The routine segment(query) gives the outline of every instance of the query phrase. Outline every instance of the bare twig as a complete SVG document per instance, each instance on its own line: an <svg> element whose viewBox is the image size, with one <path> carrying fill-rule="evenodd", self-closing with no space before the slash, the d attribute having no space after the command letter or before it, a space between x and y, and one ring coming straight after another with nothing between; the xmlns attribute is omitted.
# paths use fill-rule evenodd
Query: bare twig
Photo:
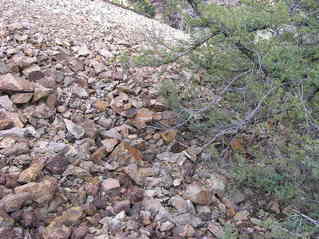
<svg viewBox="0 0 319 239"><path fill-rule="evenodd" d="M165 127L167 129L176 129L181 127L188 123L193 118L195 114L202 113L206 111L211 107L214 105L218 104L222 98L222 95L226 92L227 92L230 87L233 83L241 78L245 75L251 72L252 71L245 71L247 72L242 72L242 73L236 76L228 83L224 89L220 92L219 97L215 97L204 107L200 109L187 109L183 107L183 111L189 114L188 118L182 122L174 126L169 128ZM147 126L149 127L157 129L162 129L162 127L151 126Z"/></svg>
<svg viewBox="0 0 319 239"><path fill-rule="evenodd" d="M222 94L223 96L225 92L227 92L230 87L233 83L241 78L251 72L250 70L243 72L240 74L234 77L227 85L219 94L219 97L214 97L212 101L208 103L208 105L207 106L200 109L185 109L186 112L192 112L201 113L209 109L211 106L216 104L220 102L222 98Z"/></svg>
<svg viewBox="0 0 319 239"><path fill-rule="evenodd" d="M157 67L158 67L162 65L170 64L175 62L180 58L185 56L189 54L193 51L201 46L209 40L222 32L218 31L217 31L210 34L206 37L202 39L201 39L194 43L188 48L182 52L181 52L177 54L173 57L172 58L165 61L159 63L154 66ZM169 50L170 48L166 46Z"/></svg>
<svg viewBox="0 0 319 239"><path fill-rule="evenodd" d="M294 209L293 211L308 221L313 224L317 226L319 226L319 221L312 218Z"/></svg>
<svg viewBox="0 0 319 239"><path fill-rule="evenodd" d="M203 152L207 147L217 140L217 138L218 138L225 135L230 135L239 133L241 131L249 125L253 120L256 115L260 110L262 106L262 105L268 96L272 93L275 88L274 87L268 90L268 91L262 98L257 105L254 110L249 113L245 118L244 120L239 121L236 125L232 126L229 127L215 135L209 142L202 146L202 147L199 153Z"/></svg>

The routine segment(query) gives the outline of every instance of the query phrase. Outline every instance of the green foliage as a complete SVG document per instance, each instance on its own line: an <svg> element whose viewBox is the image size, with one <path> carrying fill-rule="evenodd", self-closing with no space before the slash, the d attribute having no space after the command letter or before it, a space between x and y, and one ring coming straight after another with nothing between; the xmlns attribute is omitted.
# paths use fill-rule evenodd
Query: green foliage
<svg viewBox="0 0 319 239"><path fill-rule="evenodd" d="M215 135L228 129L238 129L224 134L224 142L230 141L234 134L250 135L251 139L249 144L245 145L245 152L232 151L234 177L239 187L250 187L261 193L276 197L285 205L292 203L306 212L319 211L319 187L317 186L319 178L319 42L319 2L314 0L278 0L271 4L267 1L252 1L246 0L236 7L220 6L212 4L206 5L199 3L198 8L201 14L200 20L189 17L189 24L204 26L213 37L207 39L199 47L179 49L168 53L150 51L140 59L140 63L158 65L175 61L196 76L201 75L200 83L195 76L188 82L180 80L169 80L162 82L161 93L166 99L166 103L173 109L183 113L188 122L188 128L199 134ZM208 36L204 31L199 36L194 33L195 42L199 42ZM203 88L212 93L210 97L200 94ZM227 144L223 150L214 150L214 158L220 152L229 149ZM220 97L219 103L212 103L213 96ZM188 57L176 57L186 51ZM247 160L247 154L252 155L252 160Z"/></svg>
<svg viewBox="0 0 319 239"><path fill-rule="evenodd" d="M133 4L133 8L140 12L142 12L146 14L146 15L150 17L154 17L155 15L155 7L151 4L149 0L137 0L136 3Z"/></svg>

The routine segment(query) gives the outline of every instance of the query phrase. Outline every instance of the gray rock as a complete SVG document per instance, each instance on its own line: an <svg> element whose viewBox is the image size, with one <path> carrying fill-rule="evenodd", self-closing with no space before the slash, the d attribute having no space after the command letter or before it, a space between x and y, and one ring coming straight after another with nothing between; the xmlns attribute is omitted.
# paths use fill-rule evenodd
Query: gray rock
<svg viewBox="0 0 319 239"><path fill-rule="evenodd" d="M85 89L77 85L74 85L72 88L72 93L80 98L84 99L88 98L89 95Z"/></svg>
<svg viewBox="0 0 319 239"><path fill-rule="evenodd" d="M30 192L19 192L21 193L11 194L7 195L0 200L0 208L2 208L7 212L11 212L15 211L19 209L26 203L32 199L32 193Z"/></svg>
<svg viewBox="0 0 319 239"><path fill-rule="evenodd" d="M174 222L178 225L187 225L187 224L191 225L196 228L202 225L203 223L203 222L200 218L193 215L194 214L187 213L183 213L185 214L179 214L175 216L174 217Z"/></svg>
<svg viewBox="0 0 319 239"><path fill-rule="evenodd" d="M212 201L212 197L211 192L210 192L200 185L196 183L191 183L193 184L188 185L186 191L184 195L185 197L186 198L190 200L196 204L205 205L209 205Z"/></svg>
<svg viewBox="0 0 319 239"><path fill-rule="evenodd" d="M0 74L5 74L9 72L9 68L4 62L0 60Z"/></svg>
<svg viewBox="0 0 319 239"><path fill-rule="evenodd" d="M160 231L164 232L167 231L168 231L174 228L175 226L175 224L169 221L165 221L167 222L161 223L160 227Z"/></svg>
<svg viewBox="0 0 319 239"><path fill-rule="evenodd" d="M65 124L67 129L69 132L70 133L77 139L81 139L85 134L85 132L84 128L77 124L76 124L69 120L65 119L64 120Z"/></svg>
<svg viewBox="0 0 319 239"><path fill-rule="evenodd" d="M87 56L91 54L91 52L86 45L83 45L77 49L78 56Z"/></svg>
<svg viewBox="0 0 319 239"><path fill-rule="evenodd" d="M164 152L162 153L157 155L157 158L162 161L174 163L179 162L185 160L185 154L183 153L176 153L168 152Z"/></svg>
<svg viewBox="0 0 319 239"><path fill-rule="evenodd" d="M0 106L11 112L14 111L13 103L12 102L8 96L6 95L2 96L0 96Z"/></svg>

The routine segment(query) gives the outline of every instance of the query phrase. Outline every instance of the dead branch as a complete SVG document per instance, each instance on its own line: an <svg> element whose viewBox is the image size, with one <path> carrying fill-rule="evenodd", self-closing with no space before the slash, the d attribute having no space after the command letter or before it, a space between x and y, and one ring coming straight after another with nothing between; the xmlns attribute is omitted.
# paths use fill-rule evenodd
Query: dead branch
<svg viewBox="0 0 319 239"><path fill-rule="evenodd" d="M262 107L262 105L267 98L275 89L275 87L272 88L268 90L268 91L261 99L258 103L256 107L248 114L247 115L244 119L240 121L236 124L228 127L217 134L207 143L201 147L201 149L199 153L203 152L206 148L214 142L220 137L226 135L235 135L242 131L250 125L253 121L253 120Z"/></svg>

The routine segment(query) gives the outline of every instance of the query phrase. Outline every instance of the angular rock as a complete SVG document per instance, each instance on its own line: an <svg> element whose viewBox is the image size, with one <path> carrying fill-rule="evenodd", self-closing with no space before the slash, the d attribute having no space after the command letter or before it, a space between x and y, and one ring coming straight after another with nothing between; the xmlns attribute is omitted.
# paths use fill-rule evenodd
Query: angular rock
<svg viewBox="0 0 319 239"><path fill-rule="evenodd" d="M33 74L35 73L33 72L37 72L41 71L41 68L37 65L33 65L23 70L23 75L24 75L28 78L30 78L30 75Z"/></svg>
<svg viewBox="0 0 319 239"><path fill-rule="evenodd" d="M2 208L7 212L11 212L15 211L19 209L28 201L32 199L32 193L30 192L16 192L15 194L11 194L7 195L0 200L0 208Z"/></svg>
<svg viewBox="0 0 319 239"><path fill-rule="evenodd" d="M168 231L174 228L175 226L175 224L169 221L165 221L167 222L161 223L160 227L160 231L163 232Z"/></svg>
<svg viewBox="0 0 319 239"><path fill-rule="evenodd" d="M191 183L193 184L188 185L185 192L184 197L190 200L196 204L205 205L209 205L212 201L212 197L211 192L210 192L202 187L202 186L196 183Z"/></svg>
<svg viewBox="0 0 319 239"><path fill-rule="evenodd" d="M33 71L28 74L28 79L34 82L38 82L39 81L46 76L45 75L41 70L38 71ZM47 78L46 80L48 80Z"/></svg>
<svg viewBox="0 0 319 239"><path fill-rule="evenodd" d="M9 72L9 68L8 67L4 62L0 60L0 74L5 74Z"/></svg>
<svg viewBox="0 0 319 239"><path fill-rule="evenodd" d="M4 91L15 92L20 91L33 92L34 88L32 82L25 80L16 78L15 76L9 73L8 74L0 76L0 91Z"/></svg>
<svg viewBox="0 0 319 239"><path fill-rule="evenodd" d="M0 96L0 106L9 111L14 111L13 103L12 102L8 96L6 95L2 96Z"/></svg>
<svg viewBox="0 0 319 239"><path fill-rule="evenodd" d="M59 175L63 174L67 167L69 163L67 159L65 157L61 156L57 155L59 156L56 156L47 160L47 162L45 166L45 168L53 174L57 174Z"/></svg>
<svg viewBox="0 0 319 239"><path fill-rule="evenodd" d="M6 227L10 227L14 226L15 222L15 220L7 214L7 212L1 208L0 209L0 228Z"/></svg>
<svg viewBox="0 0 319 239"><path fill-rule="evenodd" d="M22 171L19 176L18 181L22 183L26 183L30 182L35 181L38 176L42 170L44 168L46 159L44 158L39 158L41 159L34 160L30 166L30 167Z"/></svg>
<svg viewBox="0 0 319 239"><path fill-rule="evenodd" d="M175 196L170 199L170 204L178 210L181 211L187 211L188 209L188 205L187 201L180 196L177 195Z"/></svg>
<svg viewBox="0 0 319 239"><path fill-rule="evenodd" d="M119 142L120 141L114 138L110 138L112 139L106 139L102 141L102 144L105 146L106 152L110 152L109 153L113 151L114 148Z"/></svg>
<svg viewBox="0 0 319 239"><path fill-rule="evenodd" d="M0 131L0 137L12 136L19 137L23 138L27 136L39 137L39 136L36 131L31 127L27 127L29 128L13 128L6 130L4 130ZM10 154L14 154L16 149L11 149L6 153ZM20 151L19 153L21 154ZM27 150L26 152L28 152ZM8 153L9 152L11 153Z"/></svg>
<svg viewBox="0 0 319 239"><path fill-rule="evenodd" d="M114 161L121 165L127 165L131 163L137 163L142 165L143 163L143 156L141 152L139 150L132 146L128 143L123 141L115 148L109 157L109 159L112 163Z"/></svg>
<svg viewBox="0 0 319 239"><path fill-rule="evenodd" d="M102 137L109 138L114 138L120 140L122 140L122 136L118 131L117 129L113 128L112 129L105 131L104 131L100 133L104 136Z"/></svg>
<svg viewBox="0 0 319 239"><path fill-rule="evenodd" d="M51 90L40 85L36 85L34 91L32 100L33 104L35 102L37 102L42 99L48 97L51 92Z"/></svg>
<svg viewBox="0 0 319 239"><path fill-rule="evenodd" d="M16 66L17 66L22 70L32 65L32 64L36 63L37 59L34 57L29 57L21 55L16 55L11 58L11 63Z"/></svg>
<svg viewBox="0 0 319 239"><path fill-rule="evenodd" d="M38 183L33 183L33 182L14 188L17 193L25 192L31 194L32 200L40 204L50 201L53 197L56 191L57 187L57 181L56 179L52 177L47 177L49 178L45 178L42 182Z"/></svg>
<svg viewBox="0 0 319 239"><path fill-rule="evenodd" d="M128 166L123 168L123 170L135 183L139 185L143 185L145 180L145 178L140 175L139 170L136 164L129 164Z"/></svg>
<svg viewBox="0 0 319 239"><path fill-rule="evenodd" d="M64 225L62 225L58 227L50 227L46 228L46 229L43 234L43 238L46 239L68 239L70 236L72 232L71 228Z"/></svg>
<svg viewBox="0 0 319 239"><path fill-rule="evenodd" d="M19 94L15 94L11 96L11 99L14 104L23 104L27 103L32 99L33 95L33 93L17 93Z"/></svg>
<svg viewBox="0 0 319 239"><path fill-rule="evenodd" d="M82 127L77 124L76 124L69 120L65 119L64 120L67 130L77 139L81 139L85 134L85 130Z"/></svg>
<svg viewBox="0 0 319 239"><path fill-rule="evenodd" d="M176 137L177 133L177 130L171 129L173 130L167 130L161 133L160 134L165 143L168 144L174 141Z"/></svg>
<svg viewBox="0 0 319 239"><path fill-rule="evenodd" d="M93 120L84 120L80 125L82 126L85 131L85 135L92 139L95 139L98 133L98 129L97 126Z"/></svg>
<svg viewBox="0 0 319 239"><path fill-rule="evenodd" d="M180 152L182 153L180 153L164 152L159 154L158 153L157 158L160 160L165 162L176 163L178 164L184 162L186 158L184 153Z"/></svg>
<svg viewBox="0 0 319 239"><path fill-rule="evenodd" d="M78 56L87 56L91 54L91 52L86 45L83 45L77 49Z"/></svg>
<svg viewBox="0 0 319 239"><path fill-rule="evenodd" d="M14 127L14 122L11 120L5 119L1 120L3 119L0 119L0 130L4 130Z"/></svg>
<svg viewBox="0 0 319 239"><path fill-rule="evenodd" d="M208 230L214 235L218 238L223 238L225 234L223 227L218 223L216 222L212 222L208 224Z"/></svg>
<svg viewBox="0 0 319 239"><path fill-rule="evenodd" d="M213 192L218 194L222 196L224 194L226 187L227 180L224 176L214 173L213 172L207 180L207 185Z"/></svg>
<svg viewBox="0 0 319 239"><path fill-rule="evenodd" d="M107 191L118 188L120 187L120 183L119 180L111 178L109 178L107 179L102 181L101 185L101 189L104 191Z"/></svg>
<svg viewBox="0 0 319 239"><path fill-rule="evenodd" d="M72 207L64 211L62 215L57 217L49 224L48 228L52 228L62 226L63 224L66 225L75 225L80 223L79 219L80 220L84 215L84 212L82 208L80 207Z"/></svg>
<svg viewBox="0 0 319 239"><path fill-rule="evenodd" d="M86 90L78 85L74 85L71 89L72 89L72 93L80 98L85 99L87 99L89 95Z"/></svg>
<svg viewBox="0 0 319 239"><path fill-rule="evenodd" d="M29 153L30 151L29 145L26 143L18 143L13 146L14 147L8 148L7 148L1 152L6 156L15 156L23 154ZM8 130L2 130L4 131L0 131L0 135L1 137L1 132L8 131L10 131ZM12 130L15 128L11 128L13 129L9 129Z"/></svg>
<svg viewBox="0 0 319 239"><path fill-rule="evenodd" d="M0 119L4 119L10 120L13 122L14 122L15 127L22 128L24 127L24 124L21 119L20 114L11 112L1 111L0 112Z"/></svg>
<svg viewBox="0 0 319 239"><path fill-rule="evenodd" d="M108 108L110 105L110 103L106 101L102 100L97 100L95 103L95 107L98 111L99 112L105 112Z"/></svg>
<svg viewBox="0 0 319 239"><path fill-rule="evenodd" d="M84 223L83 223L78 227L76 227L73 231L71 239L84 239L85 237L89 232L89 227Z"/></svg>
<svg viewBox="0 0 319 239"><path fill-rule="evenodd" d="M71 175L81 178L83 178L91 176L91 175L88 171L76 166L70 165L68 167L63 174L65 176Z"/></svg>
<svg viewBox="0 0 319 239"><path fill-rule="evenodd" d="M121 201L116 201L113 206L113 212L117 214L118 213L122 211L128 212L131 206L131 202L128 200L123 200Z"/></svg>
<svg viewBox="0 0 319 239"><path fill-rule="evenodd" d="M182 214L177 214L174 218L174 222L178 225L191 225L196 228L202 225L203 224L202 220L198 217L190 213L186 213Z"/></svg>

